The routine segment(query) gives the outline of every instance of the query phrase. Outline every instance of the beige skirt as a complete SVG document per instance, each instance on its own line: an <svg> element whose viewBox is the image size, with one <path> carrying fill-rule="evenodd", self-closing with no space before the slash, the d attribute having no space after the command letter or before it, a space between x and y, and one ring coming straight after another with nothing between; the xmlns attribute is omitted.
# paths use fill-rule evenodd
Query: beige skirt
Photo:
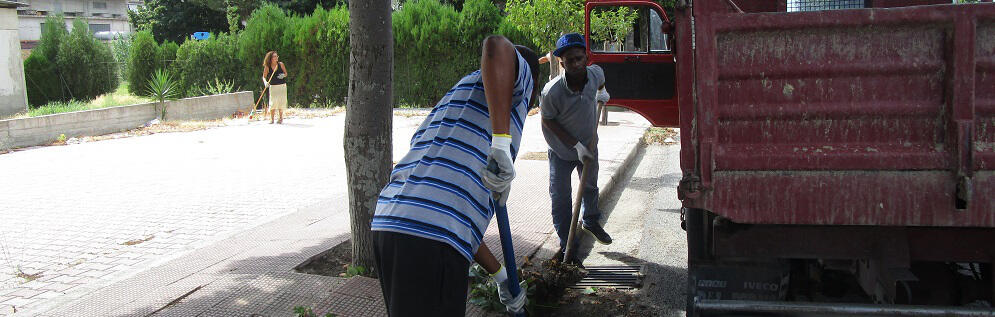
<svg viewBox="0 0 995 317"><path fill-rule="evenodd" d="M282 84L280 85L271 85L269 95L269 110L287 109L288 105L287 92L287 84Z"/></svg>

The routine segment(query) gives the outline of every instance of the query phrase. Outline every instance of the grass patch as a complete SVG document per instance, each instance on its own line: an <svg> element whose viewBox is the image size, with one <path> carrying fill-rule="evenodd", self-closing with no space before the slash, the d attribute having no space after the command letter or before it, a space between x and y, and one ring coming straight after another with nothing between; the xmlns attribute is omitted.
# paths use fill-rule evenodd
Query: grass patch
<svg viewBox="0 0 995 317"><path fill-rule="evenodd" d="M11 119L42 116L61 113L90 110L119 106L138 104L151 102L152 100L148 98L132 95L128 92L126 84L123 81L116 91L102 95L88 102L74 100L66 102L52 102L37 108L30 109L28 112L13 116Z"/></svg>

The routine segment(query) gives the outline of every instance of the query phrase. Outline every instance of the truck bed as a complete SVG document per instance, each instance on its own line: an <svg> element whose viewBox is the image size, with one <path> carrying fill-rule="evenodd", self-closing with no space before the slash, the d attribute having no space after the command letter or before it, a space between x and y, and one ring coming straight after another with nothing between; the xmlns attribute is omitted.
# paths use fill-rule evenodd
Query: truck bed
<svg viewBox="0 0 995 317"><path fill-rule="evenodd" d="M740 223L773 224L917 226L946 227L995 227L995 5L950 5L901 8L785 13L735 13L721 0L695 1L694 104L691 118L682 118L682 131L693 131L693 138L694 166L684 166L686 173L700 174L697 194L685 201L685 206L705 209Z"/></svg>

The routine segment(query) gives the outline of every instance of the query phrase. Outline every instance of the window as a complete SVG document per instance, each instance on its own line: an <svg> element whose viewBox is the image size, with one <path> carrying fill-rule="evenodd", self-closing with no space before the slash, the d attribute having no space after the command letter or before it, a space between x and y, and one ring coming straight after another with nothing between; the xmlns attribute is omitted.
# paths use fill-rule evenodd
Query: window
<svg viewBox="0 0 995 317"><path fill-rule="evenodd" d="M110 29L110 24L89 24L89 28L92 33L103 32L108 32L112 29Z"/></svg>
<svg viewBox="0 0 995 317"><path fill-rule="evenodd" d="M600 52L641 53L650 53L669 52L667 41L669 36L662 31L664 21L659 13L649 7L641 6L603 6L592 9L590 17L591 39L591 50Z"/></svg>
<svg viewBox="0 0 995 317"><path fill-rule="evenodd" d="M99 9L106 10L107 8L107 3L105 2L93 2L93 8L95 9Z"/></svg>

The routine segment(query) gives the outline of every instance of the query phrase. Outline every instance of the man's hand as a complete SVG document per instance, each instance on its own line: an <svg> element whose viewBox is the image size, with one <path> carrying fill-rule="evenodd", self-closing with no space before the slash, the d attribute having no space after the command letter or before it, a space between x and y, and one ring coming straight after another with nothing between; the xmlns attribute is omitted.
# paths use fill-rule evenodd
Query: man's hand
<svg viewBox="0 0 995 317"><path fill-rule="evenodd" d="M574 147L577 153L579 159L583 162L594 160L595 158L592 152L580 142L578 141Z"/></svg>
<svg viewBox="0 0 995 317"><path fill-rule="evenodd" d="M610 99L610 95L607 91L603 85L597 92L596 97L597 102L602 103L607 103Z"/></svg>
<svg viewBox="0 0 995 317"><path fill-rule="evenodd" d="M487 166L482 173L484 185L494 193L498 194L498 203L502 205L506 203L510 189L510 185L515 176L514 166L511 158L510 149L512 139L510 135L502 134L496 134L492 136L492 146L487 161Z"/></svg>
<svg viewBox="0 0 995 317"><path fill-rule="evenodd" d="M518 296L512 296L508 284L507 273L504 266L501 266L498 272L492 275L496 285L501 303L505 305L508 312L515 313L520 313L524 312L524 306L526 303L526 295L524 290L520 290Z"/></svg>

